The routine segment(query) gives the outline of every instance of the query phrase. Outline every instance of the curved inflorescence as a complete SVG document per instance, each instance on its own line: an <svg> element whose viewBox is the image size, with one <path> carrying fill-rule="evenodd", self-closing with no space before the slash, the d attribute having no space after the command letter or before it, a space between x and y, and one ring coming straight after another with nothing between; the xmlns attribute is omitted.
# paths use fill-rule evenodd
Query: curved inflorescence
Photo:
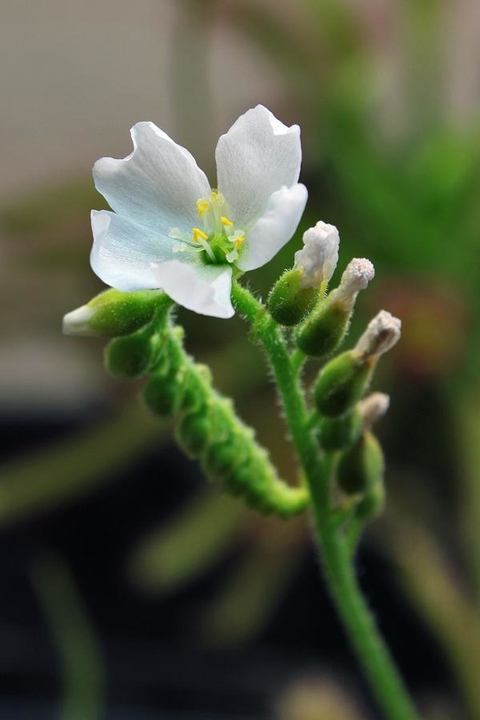
<svg viewBox="0 0 480 720"><path fill-rule="evenodd" d="M192 458L198 460L207 476L220 484L225 491L236 496L242 496L248 504L264 514L276 514L283 518L302 512L310 502L306 487L291 487L280 478L267 453L256 441L254 431L240 420L235 411L232 401L222 396L212 387L210 370L205 366L197 363L185 351L183 344L183 329L173 324L170 313L162 308L149 325L132 334L112 340L106 348L106 367L116 377L133 378L145 375L149 378L143 392L145 403L154 414L173 419L175 423L175 436L182 449ZM139 363L131 362L134 357L139 358Z"/></svg>

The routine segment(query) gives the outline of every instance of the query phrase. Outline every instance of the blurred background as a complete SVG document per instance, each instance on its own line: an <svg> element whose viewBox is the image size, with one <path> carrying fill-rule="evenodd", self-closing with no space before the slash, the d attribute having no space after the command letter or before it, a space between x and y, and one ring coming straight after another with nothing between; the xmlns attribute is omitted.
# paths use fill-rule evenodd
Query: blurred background
<svg viewBox="0 0 480 720"><path fill-rule="evenodd" d="M258 517L234 500L216 494L171 442L169 426L149 417L137 399L140 384L115 382L102 371L102 341L62 337L62 315L87 301L103 287L89 268L89 209L105 207L91 180L91 165L100 156L124 157L132 150L128 130L138 120L151 120L190 149L215 185L214 150L217 138L247 109L261 102L285 123L301 125L304 156L302 179L310 191L303 228L271 264L250 276L251 286L264 295L299 247L302 230L320 219L338 226L342 240L338 277L351 256L368 256L377 268L376 280L360 300L348 343L354 342L371 316L384 307L403 319L403 341L383 363L374 388L391 393L391 411L379 431L388 458L386 513L370 527L357 559L361 582L425 720L478 720L480 716L480 292L480 6L476 0L121 0L2 0L0 28L0 75L2 150L0 197L2 342L0 348L0 574L0 718L78 720L222 720L375 720L378 716L327 598L304 517L284 523ZM284 476L293 478L293 460L259 353L248 344L241 320L198 319L182 311L190 351L212 366L217 387L235 398L241 416L256 426Z"/></svg>

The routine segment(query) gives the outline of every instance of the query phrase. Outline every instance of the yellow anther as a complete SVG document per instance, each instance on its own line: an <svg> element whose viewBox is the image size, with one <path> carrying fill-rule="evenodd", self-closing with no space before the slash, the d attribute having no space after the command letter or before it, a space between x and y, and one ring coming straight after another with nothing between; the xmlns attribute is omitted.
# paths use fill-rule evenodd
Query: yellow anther
<svg viewBox="0 0 480 720"><path fill-rule="evenodd" d="M199 199L196 203L198 216L201 218L203 215L208 209L210 205L210 201L208 200L203 200Z"/></svg>
<svg viewBox="0 0 480 720"><path fill-rule="evenodd" d="M211 202L219 207L223 205L224 201L224 198L222 194L216 190L212 190L210 197Z"/></svg>
<svg viewBox="0 0 480 720"><path fill-rule="evenodd" d="M244 241L245 237L244 235L240 235L235 241L235 246L238 251L241 247Z"/></svg>
<svg viewBox="0 0 480 720"><path fill-rule="evenodd" d="M200 229L198 228L193 228L192 234L193 236L193 241L197 243L200 239L204 240L208 240L208 235Z"/></svg>
<svg viewBox="0 0 480 720"><path fill-rule="evenodd" d="M220 219L221 223L226 227L230 227L233 226L233 222L228 219L227 217L223 216L221 216Z"/></svg>

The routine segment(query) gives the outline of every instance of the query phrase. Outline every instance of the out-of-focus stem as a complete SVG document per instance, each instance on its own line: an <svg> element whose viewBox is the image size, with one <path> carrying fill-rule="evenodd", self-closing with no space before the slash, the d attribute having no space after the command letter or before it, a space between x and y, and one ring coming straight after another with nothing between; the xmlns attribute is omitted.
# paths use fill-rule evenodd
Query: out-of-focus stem
<svg viewBox="0 0 480 720"><path fill-rule="evenodd" d="M389 535L393 559L397 567L406 590L411 599L416 610L420 612L443 647L454 672L463 698L468 707L471 719L480 718L480 687L478 670L480 662L480 615L459 584L458 579L434 539L424 527L407 520L397 519L390 524L392 529Z"/></svg>
<svg viewBox="0 0 480 720"><path fill-rule="evenodd" d="M455 414L455 426L457 434L456 440L460 451L460 475L461 481L460 494L461 508L460 527L463 534L471 576L480 612L480 389L474 390L469 386L465 391L456 388L451 404L452 410Z"/></svg>
<svg viewBox="0 0 480 720"><path fill-rule="evenodd" d="M61 669L63 677L63 698L60 716L61 720L99 720L103 715L103 707L105 691L105 676L103 659L97 640L89 623L73 580L66 566L58 558L45 558L36 564L33 571L33 583L48 622L56 647L61 659Z"/></svg>

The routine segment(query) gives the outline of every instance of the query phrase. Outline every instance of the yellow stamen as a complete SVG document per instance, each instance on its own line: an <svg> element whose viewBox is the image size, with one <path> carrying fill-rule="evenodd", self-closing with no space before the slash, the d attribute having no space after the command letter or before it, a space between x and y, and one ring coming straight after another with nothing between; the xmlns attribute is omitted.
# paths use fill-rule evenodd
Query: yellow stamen
<svg viewBox="0 0 480 720"><path fill-rule="evenodd" d="M193 236L193 241L197 243L200 239L204 240L208 240L208 235L200 229L198 228L193 228L192 234Z"/></svg>
<svg viewBox="0 0 480 720"><path fill-rule="evenodd" d="M221 216L220 219L221 223L226 227L230 227L233 226L233 222L228 219L227 217L223 216Z"/></svg>
<svg viewBox="0 0 480 720"><path fill-rule="evenodd" d="M208 209L210 205L210 201L208 200L203 200L199 199L196 203L198 216L201 218L203 215Z"/></svg>
<svg viewBox="0 0 480 720"><path fill-rule="evenodd" d="M236 237L235 246L238 251L241 247L244 241L245 237L244 235L240 235L237 239Z"/></svg>

